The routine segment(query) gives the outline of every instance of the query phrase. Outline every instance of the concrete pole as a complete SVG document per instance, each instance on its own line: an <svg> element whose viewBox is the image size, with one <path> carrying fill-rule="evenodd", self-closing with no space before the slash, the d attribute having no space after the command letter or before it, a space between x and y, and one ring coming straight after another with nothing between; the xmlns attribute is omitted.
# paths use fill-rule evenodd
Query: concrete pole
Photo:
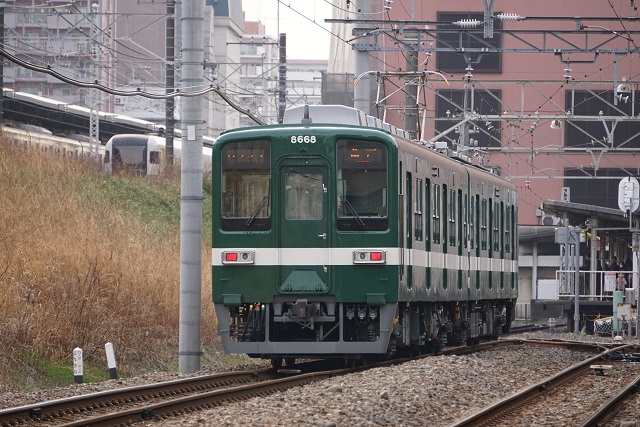
<svg viewBox="0 0 640 427"><path fill-rule="evenodd" d="M165 61L165 68L166 74L165 78L166 94L174 92L175 80L175 0L166 0L166 42L165 50L166 54ZM175 98L167 98L165 101L165 143L167 151L166 157L168 165L173 165L174 151L173 141L174 139L174 120Z"/></svg>
<svg viewBox="0 0 640 427"><path fill-rule="evenodd" d="M537 240L533 242L532 261L532 278L531 276L532 287L531 294L532 298L538 299L538 286L537 282L538 278L538 244ZM527 321L532 320L532 311L530 308L529 312L530 316L527 316L526 319ZM531 303L529 307L532 307Z"/></svg>
<svg viewBox="0 0 640 427"><path fill-rule="evenodd" d="M200 344L201 310L201 290L202 204L202 142L204 122L203 96L185 97L182 103L181 125L182 133L181 180L180 303L179 350L179 368L181 373L192 373L200 368L201 349ZM196 91L203 87L204 42L203 38L204 18L204 0L184 0L182 6L183 10L182 19L182 89L186 91Z"/></svg>
<svg viewBox="0 0 640 427"><path fill-rule="evenodd" d="M597 235L598 231L597 226L597 218L593 217L590 218L591 234L590 255L591 259L590 264L590 268L591 272L587 273L590 275L589 283L590 281L590 291L591 295L596 295L597 291L597 283L596 272L599 268L597 261L597 256L598 244ZM597 300L601 300L602 290L602 285L601 283L600 295L593 299Z"/></svg>
<svg viewBox="0 0 640 427"><path fill-rule="evenodd" d="M639 286L640 282L639 269L640 233L636 230L632 230L632 237L633 271L632 279L635 298L636 308L636 338L640 340L640 323L638 318L640 313L640 297Z"/></svg>
<svg viewBox="0 0 640 427"><path fill-rule="evenodd" d="M355 108L368 114L372 114L371 107L371 74L363 76L354 88L354 108ZM368 71L371 71L371 54L367 51L356 50L354 55L355 59L355 78ZM365 1L359 5L361 8L362 16L368 16L371 10L371 2ZM371 24L363 24L363 28L373 28ZM361 39L363 43L369 38L364 37Z"/></svg>
<svg viewBox="0 0 640 427"><path fill-rule="evenodd" d="M89 42L91 51L90 54L91 61L90 66L90 75L92 80L96 82L101 82L101 71L98 62L101 58L100 51L100 46L96 39L101 30L96 31L97 21L97 15L100 11L100 4L96 1L90 5L90 38ZM99 114L102 94L99 89L93 88L89 88L89 103L90 115L89 134L92 156L94 161L97 163L99 139Z"/></svg>
<svg viewBox="0 0 640 427"><path fill-rule="evenodd" d="M286 59L287 55L286 50L286 34L283 33L279 35L279 75L278 80L279 84L278 89L278 123L282 123L286 106L287 89L286 84L286 70L287 72Z"/></svg>
<svg viewBox="0 0 640 427"><path fill-rule="evenodd" d="M418 87L416 78L407 77L405 97L404 125L404 129L410 133L412 139L418 139L422 136L418 134L418 106L417 93ZM409 72L417 72L418 66L418 51L417 49L420 35L416 31L414 40L407 42L406 51L406 70Z"/></svg>
<svg viewBox="0 0 640 427"><path fill-rule="evenodd" d="M579 268L580 246L580 232L578 227L569 227L573 242L573 255L572 270L575 291L574 308L575 312L574 317L575 324L574 335L580 335L580 326L579 303L580 291Z"/></svg>
<svg viewBox="0 0 640 427"><path fill-rule="evenodd" d="M4 81L3 77L4 73L3 60L1 60L0 63L0 125L4 123L4 114L3 93ZM6 1L0 1L0 28L2 29L2 33L0 35L0 40L1 46L5 46L4 34L5 28L5 11Z"/></svg>

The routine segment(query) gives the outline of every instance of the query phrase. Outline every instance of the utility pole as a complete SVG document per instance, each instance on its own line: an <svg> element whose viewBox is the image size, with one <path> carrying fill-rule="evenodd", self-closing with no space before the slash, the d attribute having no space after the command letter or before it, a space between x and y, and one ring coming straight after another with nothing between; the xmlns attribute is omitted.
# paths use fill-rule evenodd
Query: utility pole
<svg viewBox="0 0 640 427"><path fill-rule="evenodd" d="M283 121L284 112L286 108L286 34L282 33L279 36L279 82L278 95L279 93L278 102L278 123L282 123Z"/></svg>
<svg viewBox="0 0 640 427"><path fill-rule="evenodd" d="M4 95L3 97L4 78L3 80L4 72L4 58L0 58L0 125L4 123L3 110L4 112L3 104ZM5 41L4 37L5 29L5 10L6 2L0 0L0 46L5 46Z"/></svg>
<svg viewBox="0 0 640 427"><path fill-rule="evenodd" d="M93 159L97 161L99 138L99 112L101 100L101 94L98 88L89 88L89 104L90 114L89 135ZM90 17L90 39L89 43L90 47L90 76L93 80L92 83L100 81L99 68L98 62L100 58L99 52L100 48L96 40L97 35L96 26L96 20L100 6L97 1L91 4Z"/></svg>
<svg viewBox="0 0 640 427"><path fill-rule="evenodd" d="M372 46L368 41L368 37L363 37L361 41L357 41L354 45L355 53L354 57L355 61L355 76L363 76L354 87L354 108L371 115L371 78L370 74L365 74L371 70L370 54L367 48ZM363 1L360 5L362 16L367 16L371 11L371 5L369 1ZM362 25L365 32L369 29L373 30L373 25L366 23Z"/></svg>
<svg viewBox="0 0 640 427"><path fill-rule="evenodd" d="M409 76L405 78L407 89L405 95L405 107L406 105L404 124L404 129L408 131L412 139L416 140L420 138L417 127L418 121L419 106L417 98L417 94L418 86L416 77ZM415 35L416 39L412 38L407 33L406 56L406 68L407 72L417 72L418 66L418 52L417 48L419 44L420 34L416 32ZM409 34L410 28L407 32Z"/></svg>
<svg viewBox="0 0 640 427"><path fill-rule="evenodd" d="M200 345L202 261L202 178L203 174L202 161L204 117L203 96L185 97L182 103L181 125L182 133L181 179L180 297L179 353L179 369L181 373L191 373L200 369L200 358L202 354ZM204 0L182 0L182 86L195 89L203 87L204 39Z"/></svg>
<svg viewBox="0 0 640 427"><path fill-rule="evenodd" d="M165 78L166 94L174 92L175 80L175 0L166 0L166 53L165 64L166 74ZM174 119L175 101L173 97L168 97L165 101L165 143L167 151L167 163L173 166L174 149L173 145L174 131Z"/></svg>

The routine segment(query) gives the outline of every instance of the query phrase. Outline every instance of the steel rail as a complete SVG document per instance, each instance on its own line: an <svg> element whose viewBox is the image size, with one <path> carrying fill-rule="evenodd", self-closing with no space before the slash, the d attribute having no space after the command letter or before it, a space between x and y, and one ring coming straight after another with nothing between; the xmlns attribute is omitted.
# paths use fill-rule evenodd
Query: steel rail
<svg viewBox="0 0 640 427"><path fill-rule="evenodd" d="M627 344L614 349L609 349L604 351L593 357L587 359L562 370L556 374L501 400L484 408L479 411L464 418L451 425L450 427L460 427L479 426L489 422L497 418L511 409L521 405L540 394L548 392L551 389L565 383L574 377L580 374L592 364L601 361L610 353L625 348L637 347L637 344Z"/></svg>
<svg viewBox="0 0 640 427"><path fill-rule="evenodd" d="M155 419L180 415L184 413L214 407L226 401L244 400L253 397L262 396L294 387L329 378L353 370L345 368L341 370L317 372L296 375L289 377L253 384L239 386L221 390L217 390L171 400L143 407L107 414L92 418L80 420L60 425L62 427L79 427L83 426L98 427L108 427L116 425L123 425Z"/></svg>
<svg viewBox="0 0 640 427"><path fill-rule="evenodd" d="M612 415L614 411L614 407L621 403L630 396L638 392L640 385L640 376L637 376L634 380L618 392L594 411L591 415L580 423L577 427L590 427L597 426L599 423Z"/></svg>
<svg viewBox="0 0 640 427"><path fill-rule="evenodd" d="M252 371L232 372L201 376L139 386L116 389L59 399L28 405L0 410L0 427L12 426L39 421L52 420L63 416L70 411L77 412L88 412L100 407L115 406L127 402L133 402L191 392L199 392L216 387L227 386L234 383L255 381L258 377L267 375L270 369L265 368Z"/></svg>
<svg viewBox="0 0 640 427"><path fill-rule="evenodd" d="M230 372L196 377L139 386L123 388L53 400L35 404L0 410L0 427L42 423L70 426L89 425L111 425L124 422L135 422L159 416L165 416L217 405L226 400L244 398L260 395L333 376L379 367L388 366L436 355L462 355L504 347L524 344L558 346L573 348L583 348L587 350L602 349L602 344L573 342L512 339L501 339L481 343L477 345L447 348L436 353L424 354L420 356L385 360L342 369L310 373L300 373L318 369L316 361L296 365L294 369L281 370L279 374L300 374L287 378L240 386L232 387L234 383L255 381L261 377L266 377L277 373L273 369L267 368L243 372ZM102 411L113 407L113 414L91 416L92 411ZM155 403L149 406L146 402L159 398L167 399L166 403ZM119 406L130 405L117 413ZM228 387L223 390L211 390L217 387ZM179 396L192 392L192 396ZM84 414L84 420L76 419ZM136 404L139 408L130 408Z"/></svg>

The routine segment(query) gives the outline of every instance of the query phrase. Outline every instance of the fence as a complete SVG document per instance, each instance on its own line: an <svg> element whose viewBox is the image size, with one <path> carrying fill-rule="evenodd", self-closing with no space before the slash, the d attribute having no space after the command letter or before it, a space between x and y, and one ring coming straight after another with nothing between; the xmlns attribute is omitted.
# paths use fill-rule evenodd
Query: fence
<svg viewBox="0 0 640 427"><path fill-rule="evenodd" d="M577 273L572 270L558 270L556 273L556 281L558 288L557 294L560 299L570 297L575 297L576 279L579 285L579 297L594 300L613 300L613 291L617 289L624 290L633 287L633 271L609 271L587 270L579 270ZM619 286L618 282L619 278L621 282Z"/></svg>

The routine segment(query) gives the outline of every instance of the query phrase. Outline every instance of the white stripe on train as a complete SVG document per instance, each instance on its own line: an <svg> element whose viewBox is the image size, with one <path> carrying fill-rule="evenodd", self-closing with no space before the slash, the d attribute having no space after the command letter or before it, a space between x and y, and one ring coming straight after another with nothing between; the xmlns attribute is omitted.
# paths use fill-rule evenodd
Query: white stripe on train
<svg viewBox="0 0 640 427"><path fill-rule="evenodd" d="M227 251L254 251L254 262L245 266L271 266L284 265L315 266L322 265L333 266L356 265L353 261L353 251L357 248L220 248L212 248L212 266L223 266L223 253ZM496 258L479 257L453 254L445 254L415 249L404 249L404 259L407 264L419 267L429 267L468 270L516 272L518 269L518 261ZM386 265L397 266L401 265L400 259L401 249L396 247L372 247L367 249L386 252Z"/></svg>

